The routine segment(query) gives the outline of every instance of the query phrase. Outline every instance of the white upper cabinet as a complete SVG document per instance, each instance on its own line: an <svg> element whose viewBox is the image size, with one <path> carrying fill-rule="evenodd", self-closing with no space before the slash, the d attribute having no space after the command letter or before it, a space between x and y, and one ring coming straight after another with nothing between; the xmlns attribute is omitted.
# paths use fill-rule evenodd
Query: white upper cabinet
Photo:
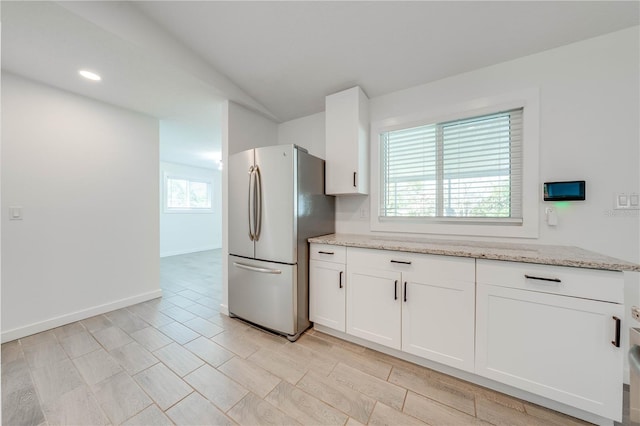
<svg viewBox="0 0 640 426"><path fill-rule="evenodd" d="M352 194L369 194L368 157L369 122L368 99L360 87L355 87L326 97L326 193L331 195Z"/></svg>

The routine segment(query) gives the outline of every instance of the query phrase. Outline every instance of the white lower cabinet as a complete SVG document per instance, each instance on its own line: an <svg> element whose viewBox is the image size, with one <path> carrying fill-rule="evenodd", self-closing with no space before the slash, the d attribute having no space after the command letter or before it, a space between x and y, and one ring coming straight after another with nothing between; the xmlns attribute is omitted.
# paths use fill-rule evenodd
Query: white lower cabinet
<svg viewBox="0 0 640 426"><path fill-rule="evenodd" d="M399 272L368 268L349 265L348 273L347 306L347 333L383 345L396 349L401 349L401 306L399 297L401 276Z"/></svg>
<svg viewBox="0 0 640 426"><path fill-rule="evenodd" d="M575 268L530 266L525 264L483 261L478 260L476 360L476 373L489 378L610 419L621 421L623 370L623 349L619 346L620 321L623 317L623 305L616 296L610 302L586 299L596 287L581 275L600 275L599 287L610 286L611 294L621 294L623 284L622 273L614 272L579 270Z"/></svg>
<svg viewBox="0 0 640 426"><path fill-rule="evenodd" d="M314 260L310 260L309 273L309 290L310 294L309 315L312 322L326 326L340 331L345 332L345 290L344 265L335 263Z"/></svg>
<svg viewBox="0 0 640 426"><path fill-rule="evenodd" d="M428 265L416 265L416 271L403 273L402 334L402 351L447 365L472 372L474 369L475 313L475 263L473 259L451 257L435 260L432 256Z"/></svg>
<svg viewBox="0 0 640 426"><path fill-rule="evenodd" d="M608 419L621 421L624 351L620 342L624 309L624 280L622 272L445 256L368 249L312 245L310 269L310 314L312 321L363 339L487 378Z"/></svg>
<svg viewBox="0 0 640 426"><path fill-rule="evenodd" d="M473 371L475 296L474 282L475 274L475 259L413 254L385 251L349 248L347 255L348 274L347 307L347 333L396 349L468 371Z"/></svg>
<svg viewBox="0 0 640 426"><path fill-rule="evenodd" d="M310 251L309 276L309 318L313 322L345 333L345 302L346 298L345 247L340 247L312 244Z"/></svg>

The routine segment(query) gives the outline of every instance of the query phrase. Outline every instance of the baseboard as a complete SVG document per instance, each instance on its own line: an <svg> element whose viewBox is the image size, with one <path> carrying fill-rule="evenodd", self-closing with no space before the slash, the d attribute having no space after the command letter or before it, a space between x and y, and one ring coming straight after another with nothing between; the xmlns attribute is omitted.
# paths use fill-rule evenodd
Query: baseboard
<svg viewBox="0 0 640 426"><path fill-rule="evenodd" d="M229 316L229 312L228 307L227 305L221 304L220 307L220 313L224 314L228 316Z"/></svg>
<svg viewBox="0 0 640 426"><path fill-rule="evenodd" d="M157 298L162 296L162 290L158 289L150 292L144 293L138 295L85 309L68 314L59 316L25 326L2 332L0 341L3 343L25 337L34 334L98 315L129 306Z"/></svg>
<svg viewBox="0 0 640 426"><path fill-rule="evenodd" d="M213 245L209 246L198 248L184 250L180 250L170 251L161 252L160 255L161 258L179 255L194 253L203 251L207 251L212 250L219 249L222 247Z"/></svg>

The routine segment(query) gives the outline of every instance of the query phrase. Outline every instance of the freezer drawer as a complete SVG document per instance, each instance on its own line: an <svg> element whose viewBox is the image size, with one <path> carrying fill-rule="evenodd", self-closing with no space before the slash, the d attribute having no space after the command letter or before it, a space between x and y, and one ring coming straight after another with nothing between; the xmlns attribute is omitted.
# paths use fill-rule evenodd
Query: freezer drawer
<svg viewBox="0 0 640 426"><path fill-rule="evenodd" d="M292 335L298 333L296 320L297 314L297 266L255 260L229 255L229 310L230 314L283 334Z"/></svg>

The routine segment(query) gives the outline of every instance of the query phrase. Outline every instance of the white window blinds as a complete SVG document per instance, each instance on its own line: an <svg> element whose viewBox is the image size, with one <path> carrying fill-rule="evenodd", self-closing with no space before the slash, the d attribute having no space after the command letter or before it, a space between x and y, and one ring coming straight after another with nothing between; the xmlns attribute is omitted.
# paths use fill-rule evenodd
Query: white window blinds
<svg viewBox="0 0 640 426"><path fill-rule="evenodd" d="M522 108L464 119L386 132L381 134L381 198L380 218L434 218L440 220L522 222Z"/></svg>

